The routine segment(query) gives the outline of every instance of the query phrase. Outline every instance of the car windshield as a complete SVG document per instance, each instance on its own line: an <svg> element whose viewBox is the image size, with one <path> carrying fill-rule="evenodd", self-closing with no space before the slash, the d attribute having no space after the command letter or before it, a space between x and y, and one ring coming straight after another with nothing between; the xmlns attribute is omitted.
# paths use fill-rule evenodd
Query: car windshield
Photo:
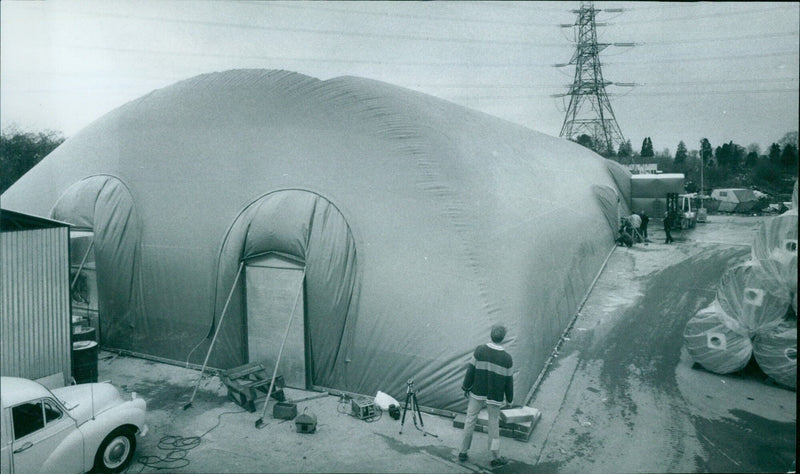
<svg viewBox="0 0 800 474"><path fill-rule="evenodd" d="M76 404L71 406L64 400L56 396L48 387L44 387L49 393L53 400L55 400L68 411L70 411L74 409L81 404L77 403Z"/></svg>

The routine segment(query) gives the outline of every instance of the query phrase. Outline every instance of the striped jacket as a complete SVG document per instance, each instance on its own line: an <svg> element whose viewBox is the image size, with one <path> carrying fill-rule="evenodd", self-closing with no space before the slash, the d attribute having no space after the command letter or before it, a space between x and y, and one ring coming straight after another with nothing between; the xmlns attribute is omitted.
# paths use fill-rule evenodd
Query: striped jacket
<svg viewBox="0 0 800 474"><path fill-rule="evenodd" d="M512 357L501 346L491 343L477 346L468 365L462 386L462 390L471 392L471 396L479 400L486 400L487 404L503 405L504 399L508 403L512 403L513 397Z"/></svg>

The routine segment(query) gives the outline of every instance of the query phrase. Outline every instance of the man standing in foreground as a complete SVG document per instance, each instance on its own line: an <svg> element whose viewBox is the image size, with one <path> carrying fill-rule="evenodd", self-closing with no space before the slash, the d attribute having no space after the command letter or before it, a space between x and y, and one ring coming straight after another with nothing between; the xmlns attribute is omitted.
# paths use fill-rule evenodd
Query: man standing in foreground
<svg viewBox="0 0 800 474"><path fill-rule="evenodd" d="M484 404L487 406L488 418L489 449L493 456L491 467L498 467L506 464L507 460L499 454L500 443L499 426L500 409L504 404L504 399L509 405L513 400L512 357L499 345L505 337L506 329L503 325L494 325L491 330L491 342L477 347L474 352L468 365L462 387L465 395L469 400L465 421L464 433L460 450L458 456L458 461L466 461L478 415Z"/></svg>

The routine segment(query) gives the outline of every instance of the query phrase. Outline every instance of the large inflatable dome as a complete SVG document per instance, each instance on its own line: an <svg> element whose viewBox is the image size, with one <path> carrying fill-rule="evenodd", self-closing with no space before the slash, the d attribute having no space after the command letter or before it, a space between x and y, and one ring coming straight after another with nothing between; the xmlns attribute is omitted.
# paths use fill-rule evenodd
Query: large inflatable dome
<svg viewBox="0 0 800 474"><path fill-rule="evenodd" d="M156 91L117 108L70 138L2 195L2 207L72 223L74 235L90 235L98 299L99 337L103 346L179 363L202 364L212 343L208 367L224 369L262 360L270 373L285 339L280 372L291 387L323 387L373 396L378 389L401 399L413 378L421 406L462 411L466 405L459 387L474 346L488 341L491 325L502 322L509 329L505 347L514 358L516 403L522 403L613 247L619 202L627 202L625 173L588 149L427 95L372 80L344 76L324 81L287 71L235 70L198 76ZM87 246L76 241L72 261L80 264Z"/></svg>

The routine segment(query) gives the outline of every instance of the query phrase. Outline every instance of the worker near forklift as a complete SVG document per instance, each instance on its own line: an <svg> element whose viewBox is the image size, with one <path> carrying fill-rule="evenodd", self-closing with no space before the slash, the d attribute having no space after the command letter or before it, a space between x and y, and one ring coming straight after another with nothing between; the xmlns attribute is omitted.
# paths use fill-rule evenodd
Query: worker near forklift
<svg viewBox="0 0 800 474"><path fill-rule="evenodd" d="M675 217L673 213L667 212L663 222L666 236L665 244L668 244L674 241L671 234L671 230L674 224Z"/></svg>
<svg viewBox="0 0 800 474"><path fill-rule="evenodd" d="M642 208L638 214L640 216L641 222L640 231L643 238L645 242L648 242L648 229L649 217L646 213Z"/></svg>
<svg viewBox="0 0 800 474"><path fill-rule="evenodd" d="M633 229L629 219L625 217L620 219L619 237L616 239L616 243L621 246L624 245L630 248L634 245Z"/></svg>

